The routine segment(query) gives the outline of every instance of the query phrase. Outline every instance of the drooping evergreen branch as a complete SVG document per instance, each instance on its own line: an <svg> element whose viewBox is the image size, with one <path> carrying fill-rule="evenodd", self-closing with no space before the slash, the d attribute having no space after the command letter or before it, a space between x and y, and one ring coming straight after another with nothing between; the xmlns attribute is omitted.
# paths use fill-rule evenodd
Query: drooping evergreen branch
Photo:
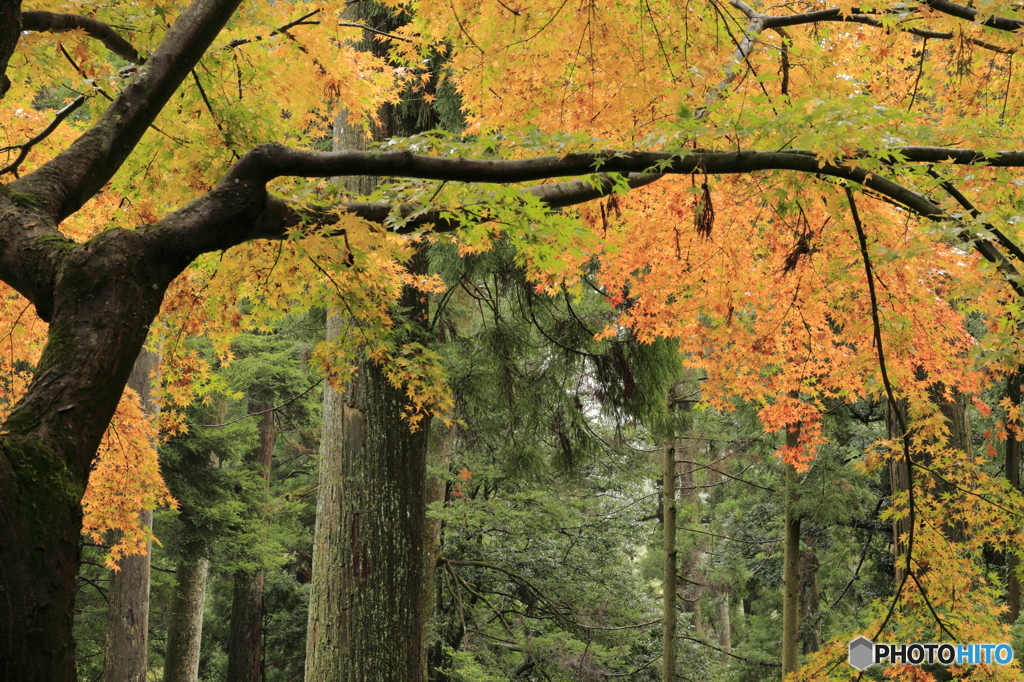
<svg viewBox="0 0 1024 682"><path fill-rule="evenodd" d="M275 412L307 395L313 390L322 384L325 379L321 378L312 384L306 389L300 393L275 406L256 412L246 414L242 416L223 423L208 424L194 423L189 423L186 425L191 426L209 428L221 428L249 418L260 416L271 412Z"/></svg>

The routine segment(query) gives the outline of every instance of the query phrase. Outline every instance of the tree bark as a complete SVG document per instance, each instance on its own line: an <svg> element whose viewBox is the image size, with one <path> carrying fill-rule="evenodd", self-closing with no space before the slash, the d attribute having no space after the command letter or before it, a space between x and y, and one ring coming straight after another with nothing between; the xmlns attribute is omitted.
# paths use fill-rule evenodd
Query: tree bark
<svg viewBox="0 0 1024 682"><path fill-rule="evenodd" d="M784 526L785 530L783 569L784 594L783 599L782 664L782 677L799 670L799 649L800 637L799 624L800 602L800 534L801 520L793 508L798 500L797 484L797 474L793 466L785 463L786 477ZM791 431L787 429L786 442L787 447L797 447L799 435L799 427Z"/></svg>
<svg viewBox="0 0 1024 682"><path fill-rule="evenodd" d="M425 569L423 628L428 637L431 633L430 624L441 597L441 586L437 579L438 561L442 557L443 525L441 519L427 517L426 522L426 548L424 553ZM439 444L428 451L428 461L433 466L449 468L456 440L457 427L453 425L445 428ZM442 664L442 644L439 636L435 636L425 649L427 678L434 681L437 677L437 668ZM425 501L427 506L434 502L444 502L447 490L447 482L442 478L428 477Z"/></svg>
<svg viewBox="0 0 1024 682"><path fill-rule="evenodd" d="M263 663L264 571L260 569L254 571L236 571L234 579L228 650L227 682L258 682L262 676ZM251 413L263 413L259 423L259 446L246 456L246 461L258 465L264 480L264 490L268 491L273 453L277 438L274 413L269 403L258 403L249 406ZM265 517L262 507L253 512Z"/></svg>
<svg viewBox="0 0 1024 682"><path fill-rule="evenodd" d="M401 417L408 403L404 391L391 385L375 363L364 359L344 396L330 387L325 389L322 452L307 645L306 681L311 682L415 682L425 679L423 645L425 512L424 487L426 472L426 425L413 434ZM341 332L342 319L329 317L329 338Z"/></svg>
<svg viewBox="0 0 1024 682"><path fill-rule="evenodd" d="M176 583L168 628L163 682L196 682L198 678L203 620L209 565L209 557L203 556L193 560L180 561L177 567Z"/></svg>
<svg viewBox="0 0 1024 682"><path fill-rule="evenodd" d="M145 682L148 668L148 634L151 550L151 541L147 546L145 554L126 557L120 562L120 570L112 572L110 586L110 601L108 611L103 680L107 682ZM159 404L154 400L150 376L158 360L157 353L144 349L138 356L127 385L138 393L146 416L155 416L159 411ZM139 521L152 529L152 511L143 511Z"/></svg>
<svg viewBox="0 0 1024 682"><path fill-rule="evenodd" d="M808 546L800 555L801 613L803 654L808 655L817 651L821 648L821 622L819 616L820 603L817 578L819 566L813 542L808 539Z"/></svg>
<svg viewBox="0 0 1024 682"><path fill-rule="evenodd" d="M721 661L728 664L732 647L731 625L730 593L727 589L723 589L718 595L716 599L716 628L718 647L723 651Z"/></svg>
<svg viewBox="0 0 1024 682"><path fill-rule="evenodd" d="M677 522L676 493L676 448L669 444L664 450L662 473L663 555L663 635L662 682L674 682L676 678L676 654L677 602L676 596L677 578L676 526Z"/></svg>

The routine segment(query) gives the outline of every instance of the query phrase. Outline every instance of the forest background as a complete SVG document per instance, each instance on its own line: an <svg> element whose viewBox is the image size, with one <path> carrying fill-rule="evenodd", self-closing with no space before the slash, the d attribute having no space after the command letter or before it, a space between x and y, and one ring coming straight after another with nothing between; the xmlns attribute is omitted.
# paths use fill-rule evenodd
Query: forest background
<svg viewBox="0 0 1024 682"><path fill-rule="evenodd" d="M0 493L0 678L21 680L492 679L852 679L845 644L857 635L896 641L1011 641L1020 609L1019 375L1021 170L1018 70L1020 8L1010 3L872 5L620 2L443 2L245 5L224 0L32 6L0 1L0 128L4 137L0 217L0 278L5 284ZM875 679L1018 679L1018 667L893 667L864 674Z"/></svg>

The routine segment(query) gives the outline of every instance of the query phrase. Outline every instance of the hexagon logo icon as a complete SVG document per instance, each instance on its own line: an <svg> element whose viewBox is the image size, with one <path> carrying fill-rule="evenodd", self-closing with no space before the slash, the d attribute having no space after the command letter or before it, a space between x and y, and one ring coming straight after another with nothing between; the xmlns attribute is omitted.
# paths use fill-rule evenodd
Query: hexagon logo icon
<svg viewBox="0 0 1024 682"><path fill-rule="evenodd" d="M859 637L849 643L849 653L848 660L850 665L859 670L863 670L874 664L874 647L873 642L864 637Z"/></svg>

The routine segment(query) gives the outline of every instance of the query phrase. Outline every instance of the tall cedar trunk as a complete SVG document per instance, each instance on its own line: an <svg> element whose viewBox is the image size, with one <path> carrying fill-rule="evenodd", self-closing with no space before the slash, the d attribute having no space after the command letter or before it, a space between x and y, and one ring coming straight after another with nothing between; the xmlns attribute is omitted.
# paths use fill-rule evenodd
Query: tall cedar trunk
<svg viewBox="0 0 1024 682"><path fill-rule="evenodd" d="M821 620L819 616L820 603L817 576L819 567L817 555L812 541L808 540L807 547L800 553L801 612L803 654L808 655L817 651L821 648Z"/></svg>
<svg viewBox="0 0 1024 682"><path fill-rule="evenodd" d="M237 571L234 576L231 617L229 630L227 682L257 682L262 678L264 597L263 592L265 576L261 569L254 571ZM264 489L268 491L273 452L277 437L274 414L269 403L250 404L250 412L263 413L259 423L259 446L245 457L246 461L257 464L264 479ZM257 515L264 515L261 510L254 510Z"/></svg>
<svg viewBox="0 0 1024 682"><path fill-rule="evenodd" d="M800 559L800 531L801 521L794 509L798 500L796 471L791 465L785 464L786 476L784 534L783 581L784 585L783 606L782 655L782 677L799 670L799 650L800 577L799 573ZM799 428L787 432L786 443L788 447L797 447L799 435Z"/></svg>
<svg viewBox="0 0 1024 682"><path fill-rule="evenodd" d="M905 515L899 515L893 518L893 541L894 575L897 586L902 582L906 565L906 540L909 536L909 517ZM890 484L892 496L907 490L910 479L910 473L904 453L896 453L889 463ZM887 436L890 440L901 441L904 435L901 425L906 423L907 412L905 403L901 401L896 404L888 403L886 415Z"/></svg>
<svg viewBox="0 0 1024 682"><path fill-rule="evenodd" d="M341 395L331 386L325 387L319 492L307 639L306 681L311 682L386 681L417 682L427 679L425 640L427 535L426 516L426 456L430 419L424 420L417 432L411 432L404 416L414 407L403 389L392 386L377 364L364 357L359 362L356 376ZM373 129L377 140L436 127L431 116L404 121L398 107L389 104L377 112L380 124ZM428 314L424 295L405 287L398 307L409 315L408 338L425 335ZM366 3L352 3L343 16L384 31L393 30L402 20ZM341 110L334 121L334 150L366 149L368 139L348 121L348 112ZM367 194L376 186L376 178L346 178L345 189L354 194ZM342 319L334 313L328 318L328 339L342 334ZM385 44L368 38L358 47L385 57ZM422 253L414 257L410 268L425 275L427 261Z"/></svg>
<svg viewBox="0 0 1024 682"><path fill-rule="evenodd" d="M148 634L151 552L151 543L148 543L145 554L126 557L120 562L119 571L111 571L103 677L104 682L145 682L148 668ZM143 349L136 361L127 385L138 393L146 414L151 417L159 412L159 404L154 400L150 375L155 368L158 358L157 353ZM139 521L152 529L153 511L144 511Z"/></svg>
<svg viewBox="0 0 1024 682"><path fill-rule="evenodd" d="M426 538L424 578L424 634L431 635L430 624L441 594L440 584L437 578L437 563L441 557L443 524L440 518L426 518ZM452 458L456 440L456 426L452 425L444 429L443 436L439 439L435 437L432 441L440 440L436 447L432 447L428 452L428 461L433 467L448 468ZM425 654L427 658L425 663L428 680L437 680L437 669L442 653L440 637L435 637L433 641L426 641ZM445 500L447 484L443 478L428 477L427 481L425 503L428 507L432 502L441 502Z"/></svg>
<svg viewBox="0 0 1024 682"><path fill-rule="evenodd" d="M717 627L716 631L718 647L722 650L721 658L722 662L727 663L731 658L730 654L732 649L731 629L730 598L730 593L727 588L723 588L716 598L716 619Z"/></svg>
<svg viewBox="0 0 1024 682"><path fill-rule="evenodd" d="M164 674L164 682L195 682L198 678L203 620L209 565L208 557L202 556L192 560L183 560L177 564L176 582L168 627Z"/></svg>
<svg viewBox="0 0 1024 682"><path fill-rule="evenodd" d="M677 536L679 528L699 524L702 512L697 477L698 466L702 458L702 443L691 431L685 437L677 439L675 447L677 486ZM680 609L690 615L689 628L702 637L707 636L709 624L702 613L701 603L706 587L706 575L701 575L701 566L705 550L701 535L695 540L691 540L691 550L684 556L677 555L677 586L681 577L686 585L676 593L681 600ZM688 416L692 406L692 402L683 402L676 408ZM684 511L680 514L680 505Z"/></svg>
<svg viewBox="0 0 1024 682"><path fill-rule="evenodd" d="M1021 588L1018 572L1020 565L1020 560L1016 554L1008 552L1006 557L1007 577L1007 612L1005 616L1006 621L1011 624L1015 623L1020 616L1021 604ZM1012 429L1008 429L1005 460L1005 469L1007 481L1015 489L1020 490L1020 459L1021 441ZM1019 367L1007 380L1007 395L1012 405L1019 406L1021 401L1021 371Z"/></svg>
<svg viewBox="0 0 1024 682"><path fill-rule="evenodd" d="M673 682L676 678L676 668L677 592L676 511L676 461L675 448L667 445L664 449L662 474L663 554L663 635L662 682Z"/></svg>
<svg viewBox="0 0 1024 682"><path fill-rule="evenodd" d="M423 645L425 516L426 426L411 433L402 415L409 403L404 391L391 385L375 363L363 359L344 396L328 386L325 390L322 451L307 642L306 680L310 682L416 682L425 679ZM328 339L341 333L342 319L332 315L328 322Z"/></svg>

